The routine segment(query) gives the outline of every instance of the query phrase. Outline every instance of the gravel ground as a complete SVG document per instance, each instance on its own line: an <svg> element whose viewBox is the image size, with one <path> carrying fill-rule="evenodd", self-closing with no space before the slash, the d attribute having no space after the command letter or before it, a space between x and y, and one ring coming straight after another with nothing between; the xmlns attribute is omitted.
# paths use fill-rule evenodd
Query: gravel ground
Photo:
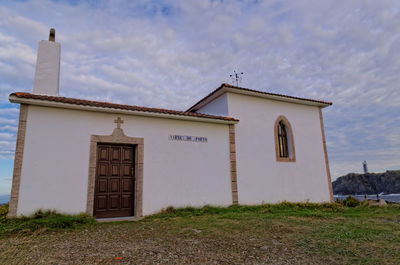
<svg viewBox="0 0 400 265"><path fill-rule="evenodd" d="M308 254L295 244L297 236L308 227L294 227L278 221L254 221L240 222L233 220L198 220L202 218L197 216L196 221L185 218L119 223L100 224L89 228L70 231L48 232L40 232L35 235L4 238L0 240L0 264L338 264L335 260ZM210 225L204 225L208 221Z"/></svg>

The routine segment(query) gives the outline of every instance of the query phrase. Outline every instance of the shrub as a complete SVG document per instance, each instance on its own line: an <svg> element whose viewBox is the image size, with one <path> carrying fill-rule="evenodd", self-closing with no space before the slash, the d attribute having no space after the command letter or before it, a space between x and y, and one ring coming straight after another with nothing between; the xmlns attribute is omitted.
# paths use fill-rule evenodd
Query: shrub
<svg viewBox="0 0 400 265"><path fill-rule="evenodd" d="M6 217L8 213L8 204L3 204L5 205L0 205L0 223L2 223L5 219L6 221Z"/></svg>
<svg viewBox="0 0 400 265"><path fill-rule="evenodd" d="M161 211L161 214L173 214L177 211L176 210L173 206L170 206L166 208Z"/></svg>
<svg viewBox="0 0 400 265"><path fill-rule="evenodd" d="M86 214L70 215L61 214L55 211L47 211L39 210L30 216L24 216L16 218L8 219L6 217L8 210L8 205L0 206L0 237L2 236L16 234L28 234L32 233L36 231L41 231L63 229L71 229L92 224L96 222L94 218Z"/></svg>
<svg viewBox="0 0 400 265"><path fill-rule="evenodd" d="M346 199L341 201L341 205L342 204L347 207L356 207L360 205L362 203L359 200L351 196L348 196Z"/></svg>

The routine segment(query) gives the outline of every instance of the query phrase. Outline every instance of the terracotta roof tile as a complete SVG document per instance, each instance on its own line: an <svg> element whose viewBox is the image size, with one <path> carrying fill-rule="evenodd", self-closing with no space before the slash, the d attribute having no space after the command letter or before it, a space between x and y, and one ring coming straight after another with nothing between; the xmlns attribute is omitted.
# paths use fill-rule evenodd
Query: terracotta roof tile
<svg viewBox="0 0 400 265"><path fill-rule="evenodd" d="M245 88L235 86L225 83L224 83L219 87L203 98L187 110L188 112L190 111L194 111L193 108L202 102L209 98L224 87L236 89L246 91L262 94L267 95L275 96L293 99L318 103L329 105L332 105L332 102L328 102L319 100L304 98L297 97L274 93L261 91Z"/></svg>
<svg viewBox="0 0 400 265"><path fill-rule="evenodd" d="M113 103L97 101L94 101L79 99L56 96L39 95L23 92L16 92L9 95L21 98L48 101L87 106L118 109L137 111L157 113L164 114L186 116L202 118L223 120L230 121L237 121L239 120L229 117L217 116L205 114L181 111L165 109L144 107L137 106L131 105L125 105Z"/></svg>

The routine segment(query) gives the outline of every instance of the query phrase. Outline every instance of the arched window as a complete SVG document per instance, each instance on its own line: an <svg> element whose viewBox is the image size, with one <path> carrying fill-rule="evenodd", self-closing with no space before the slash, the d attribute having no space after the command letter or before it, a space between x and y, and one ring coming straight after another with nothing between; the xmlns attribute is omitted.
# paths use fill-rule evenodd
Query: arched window
<svg viewBox="0 0 400 265"><path fill-rule="evenodd" d="M282 115L278 117L275 123L274 129L275 141L276 157L277 161L282 162L295 162L295 152L293 134L291 126L288 120Z"/></svg>
<svg viewBox="0 0 400 265"><path fill-rule="evenodd" d="M279 156L282 157L289 157L288 142L287 136L286 127L283 122L284 121L280 121L278 124L278 136L279 152Z"/></svg>

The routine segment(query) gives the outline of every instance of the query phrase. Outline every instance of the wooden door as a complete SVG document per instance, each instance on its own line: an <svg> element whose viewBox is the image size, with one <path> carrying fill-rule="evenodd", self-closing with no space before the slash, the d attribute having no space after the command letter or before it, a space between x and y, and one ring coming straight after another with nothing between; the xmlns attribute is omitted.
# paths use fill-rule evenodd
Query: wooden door
<svg viewBox="0 0 400 265"><path fill-rule="evenodd" d="M97 149L97 162L95 187L94 210L94 215L96 218L115 217L134 216L134 178L135 174L134 169L134 147L125 145L98 144Z"/></svg>

